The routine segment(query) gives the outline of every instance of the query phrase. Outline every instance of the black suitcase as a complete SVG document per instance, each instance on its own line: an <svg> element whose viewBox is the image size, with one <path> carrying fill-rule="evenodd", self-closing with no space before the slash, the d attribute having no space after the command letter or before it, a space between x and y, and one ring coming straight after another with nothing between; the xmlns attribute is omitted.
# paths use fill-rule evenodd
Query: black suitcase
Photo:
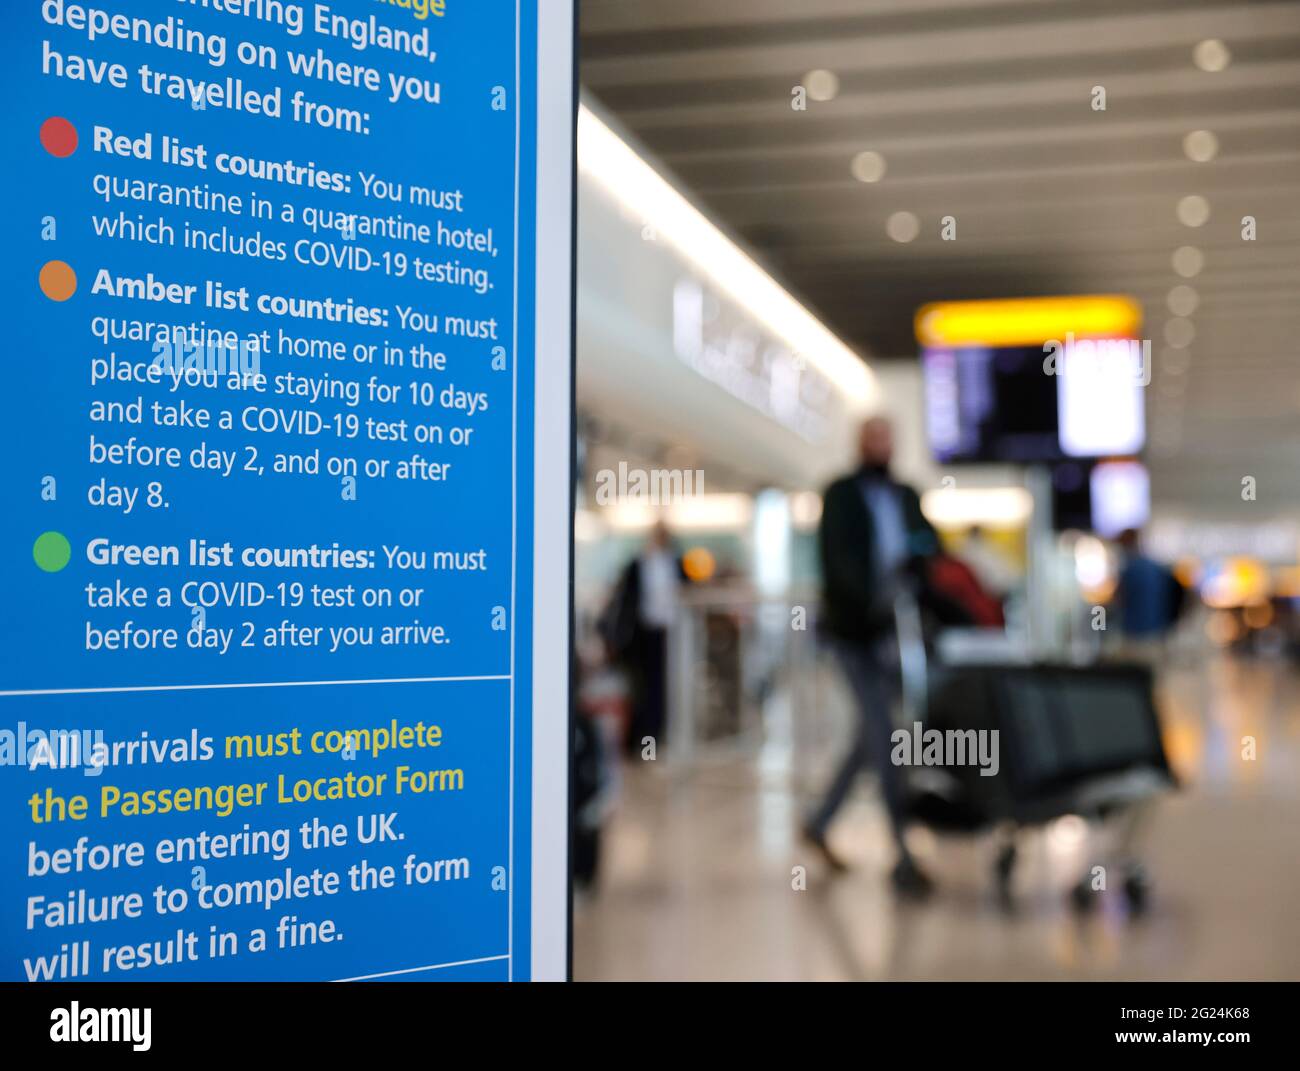
<svg viewBox="0 0 1300 1071"><path fill-rule="evenodd" d="M1087 666L1041 665L980 665L931 670L924 727L942 732L997 732L999 765L995 775L970 764L941 768L954 786L944 805L967 827L989 826L1001 821L1035 824L1068 814L1098 815L1175 785L1161 737L1150 668L1141 665L1103 664ZM936 808L920 777L917 808Z"/></svg>
<svg viewBox="0 0 1300 1071"><path fill-rule="evenodd" d="M895 608L903 688L903 728L913 733L936 733L961 745L939 752L966 760L908 764L909 808L913 819L939 832L974 833L993 830L1003 839L995 867L1000 893L1008 897L1019 829L1069 815L1101 820L1120 817L1119 853L1124 890L1134 911L1144 908L1148 888L1145 874L1131 852L1147 802L1176 785L1163 745L1150 668L1139 664L1099 663L1087 666L1020 662L935 666L916 605L901 598ZM1096 901L1086 874L1073 889L1074 904L1083 909ZM987 757L991 749L980 750L980 734L997 741L995 774L990 763L970 761L971 755Z"/></svg>

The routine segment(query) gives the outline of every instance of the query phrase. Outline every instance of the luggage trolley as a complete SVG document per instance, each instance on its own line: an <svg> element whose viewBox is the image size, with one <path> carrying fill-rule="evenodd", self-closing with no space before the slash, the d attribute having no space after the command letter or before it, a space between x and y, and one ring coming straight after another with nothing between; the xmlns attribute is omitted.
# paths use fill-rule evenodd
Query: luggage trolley
<svg viewBox="0 0 1300 1071"><path fill-rule="evenodd" d="M993 834L1000 842L993 871L999 895L1009 903L1019 832L1066 815L1078 815L1113 834L1114 851L1107 859L1117 865L1131 910L1139 912L1148 904L1149 882L1134 850L1153 799L1177 785L1162 743L1150 668L1140 664L1102 663L1086 666L1030 662L988 652L977 656L938 655L945 643L928 644L920 610L912 594L904 593L894 603L905 724L961 734L968 744L970 731L997 733L998 773L986 777L970 762L953 765L913 765L909 774L909 807L914 820L940 834ZM1091 867L1072 888L1071 899L1081 911L1094 904Z"/></svg>

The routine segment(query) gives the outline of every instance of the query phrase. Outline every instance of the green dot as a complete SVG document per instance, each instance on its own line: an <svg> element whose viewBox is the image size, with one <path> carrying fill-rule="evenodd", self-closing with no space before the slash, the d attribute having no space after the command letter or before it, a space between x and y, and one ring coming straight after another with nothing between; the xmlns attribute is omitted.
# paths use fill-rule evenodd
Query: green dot
<svg viewBox="0 0 1300 1071"><path fill-rule="evenodd" d="M71 557L71 547L67 538L61 533L54 531L48 531L39 536L33 545L33 558L38 567L44 571L52 573L60 571L68 565Z"/></svg>

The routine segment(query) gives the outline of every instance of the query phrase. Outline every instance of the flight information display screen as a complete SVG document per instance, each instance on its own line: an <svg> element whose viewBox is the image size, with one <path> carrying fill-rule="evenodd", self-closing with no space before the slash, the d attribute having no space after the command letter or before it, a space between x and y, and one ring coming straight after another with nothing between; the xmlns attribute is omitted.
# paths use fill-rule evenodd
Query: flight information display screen
<svg viewBox="0 0 1300 1071"><path fill-rule="evenodd" d="M922 354L928 434L933 454L939 463L1048 463L1067 459L1136 454L1144 443L1143 389L1148 366L1143 345L1131 339L1070 340L1065 343L996 347L926 347Z"/></svg>

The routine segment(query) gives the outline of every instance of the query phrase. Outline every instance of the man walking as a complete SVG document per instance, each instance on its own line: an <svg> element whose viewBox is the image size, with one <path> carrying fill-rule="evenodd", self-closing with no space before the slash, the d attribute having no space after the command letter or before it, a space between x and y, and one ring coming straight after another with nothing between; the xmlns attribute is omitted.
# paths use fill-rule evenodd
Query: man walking
<svg viewBox="0 0 1300 1071"><path fill-rule="evenodd" d="M908 850L904 836L907 803L904 771L891 763L892 704L897 688L897 659L894 649L894 600L909 582L909 565L938 551L937 535L922 513L917 492L893 479L888 471L893 452L892 426L884 416L866 420L859 431L859 469L833 482L824 495L820 534L825 624L854 695L857 718L854 744L840 766L822 802L805 827L806 838L817 847L834 870L846 869L827 841L827 831L861 770L876 765L899 857L892 876L896 889L906 894L923 894L931 885Z"/></svg>

